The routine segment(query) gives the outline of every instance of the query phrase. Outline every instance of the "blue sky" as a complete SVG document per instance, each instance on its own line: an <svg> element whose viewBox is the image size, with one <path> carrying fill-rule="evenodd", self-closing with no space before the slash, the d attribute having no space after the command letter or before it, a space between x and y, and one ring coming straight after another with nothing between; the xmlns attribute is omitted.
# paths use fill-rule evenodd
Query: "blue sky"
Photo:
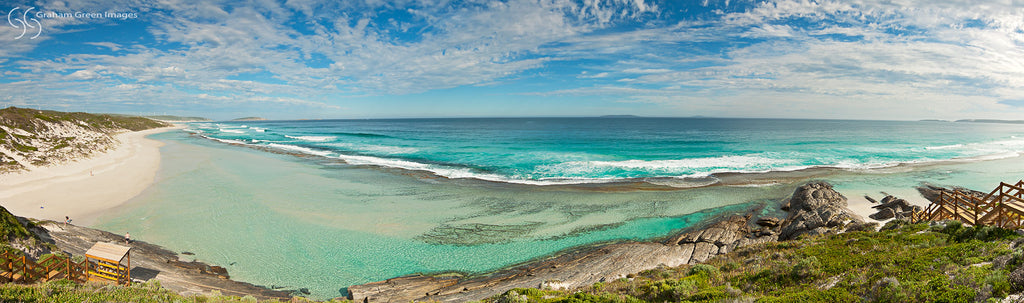
<svg viewBox="0 0 1024 303"><path fill-rule="evenodd" d="M975 118L1024 119L1024 6L1017 1L743 1L553 0L467 1L422 0L400 1L355 0L341 1L294 0L210 1L158 0L0 1L0 10L8 19L0 31L0 106L23 106L69 111L193 115L222 119L256 115L273 119L332 118L636 115L869 119L952 119Z"/></svg>

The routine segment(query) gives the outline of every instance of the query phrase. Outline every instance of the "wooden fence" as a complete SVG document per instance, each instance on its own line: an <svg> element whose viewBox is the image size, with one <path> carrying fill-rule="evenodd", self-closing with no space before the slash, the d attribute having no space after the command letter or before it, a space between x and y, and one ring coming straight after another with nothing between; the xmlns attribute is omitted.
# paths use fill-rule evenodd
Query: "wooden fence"
<svg viewBox="0 0 1024 303"><path fill-rule="evenodd" d="M78 262L71 261L71 258L58 255L49 255L38 260L34 261L27 258L24 254L5 251L0 254L0 281L7 282L28 283L43 282L60 279L65 279L78 282L85 282L88 278L88 273L89 263L85 260Z"/></svg>
<svg viewBox="0 0 1024 303"><path fill-rule="evenodd" d="M914 214L914 221L957 220L970 225L989 225L1012 229L1024 228L1024 179L1014 184L1002 182L992 191L984 196L967 193L959 190L941 191L938 198L929 205L924 211Z"/></svg>

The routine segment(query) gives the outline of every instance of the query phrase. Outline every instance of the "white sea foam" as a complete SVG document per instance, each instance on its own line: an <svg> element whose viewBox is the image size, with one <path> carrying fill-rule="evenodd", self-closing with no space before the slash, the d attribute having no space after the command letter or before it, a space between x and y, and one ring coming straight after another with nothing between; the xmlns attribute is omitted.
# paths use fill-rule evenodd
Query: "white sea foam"
<svg viewBox="0 0 1024 303"><path fill-rule="evenodd" d="M240 130L223 128L219 128L219 131L224 132L231 133L244 134L245 132Z"/></svg>
<svg viewBox="0 0 1024 303"><path fill-rule="evenodd" d="M658 185L678 187L697 187L717 183L713 175L726 173L753 174L794 171L817 168L834 168L848 170L872 170L889 168L905 164L916 164L946 161L978 161L1002 159L1019 156L1024 149L1024 138L1012 138L980 143L966 143L924 147L913 151L916 159L894 159L872 158L873 154L884 155L903 151L888 149L856 149L861 154L851 155L829 155L829 151L817 152L774 153L768 152L755 154L684 159L601 161L582 161L577 159L589 157L566 157L559 155L559 159L536 159L530 156L523 159L509 159L514 163L521 161L539 161L553 164L537 166L532 170L509 173L503 172L486 172L457 165L429 164L406 159L360 155L338 155L337 157L352 165L368 165L426 172L452 179L475 179L495 182L538 185L553 185L603 183L610 183L628 180L638 180ZM360 153L392 155L397 154L414 154L422 151L417 148L340 142L328 145ZM287 144L288 142L275 142L265 146L320 156L329 156L337 152ZM315 142L323 142L338 139L333 136L285 136L292 139ZM246 142L206 137L213 140L234 144L246 144ZM215 128L228 133L244 133L230 128ZM254 143L270 141L252 139ZM948 155L950 151L963 156ZM820 164L806 164L808 161Z"/></svg>
<svg viewBox="0 0 1024 303"><path fill-rule="evenodd" d="M223 139L211 137L203 135L201 135L201 137L205 138L224 143L233 144L249 145L248 144L248 143L242 141L227 139Z"/></svg>
<svg viewBox="0 0 1024 303"><path fill-rule="evenodd" d="M295 136L285 135L285 137L300 140L316 142L321 142L328 141L336 139L336 137L330 136Z"/></svg>
<svg viewBox="0 0 1024 303"><path fill-rule="evenodd" d="M452 179L475 179L487 181L531 185L559 185L593 183L604 183L617 180L612 178L578 178L548 179L536 180L511 178L497 174L474 172L468 168L462 168L440 165L428 164L405 160L355 155L340 155L339 158L352 165L368 165L403 169L407 170L424 171L440 176Z"/></svg>
<svg viewBox="0 0 1024 303"><path fill-rule="evenodd" d="M252 131L261 132L265 132L266 130L265 128L253 127L248 128L254 130Z"/></svg>
<svg viewBox="0 0 1024 303"><path fill-rule="evenodd" d="M342 148L354 151L387 154L412 154L420 151L420 149L411 147L403 147L365 144L343 143L333 143L328 145Z"/></svg>
<svg viewBox="0 0 1024 303"><path fill-rule="evenodd" d="M938 150L951 149L962 148L966 145L962 144L955 144L951 145L935 146L925 147L926 150Z"/></svg>
<svg viewBox="0 0 1024 303"><path fill-rule="evenodd" d="M289 145L285 144L270 143L266 145L275 148L287 150L296 151L308 154L320 156L329 156L333 152L314 149L300 146Z"/></svg>
<svg viewBox="0 0 1024 303"><path fill-rule="evenodd" d="M721 167L736 168L742 168L786 163L791 161L780 160L754 156L724 156L720 157L714 157L668 160L636 160L614 161L602 161L568 162L565 164L574 165L578 165L586 167L608 167L628 169L643 169L647 170L672 169L717 168Z"/></svg>
<svg viewBox="0 0 1024 303"><path fill-rule="evenodd" d="M238 125L220 124L216 124L216 127L219 128L228 129L247 128L247 126L241 125L242 126Z"/></svg>

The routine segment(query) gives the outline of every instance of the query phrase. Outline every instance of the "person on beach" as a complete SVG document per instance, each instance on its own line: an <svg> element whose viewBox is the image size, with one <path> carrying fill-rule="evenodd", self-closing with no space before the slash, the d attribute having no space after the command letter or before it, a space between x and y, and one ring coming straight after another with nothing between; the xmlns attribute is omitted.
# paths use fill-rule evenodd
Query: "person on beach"
<svg viewBox="0 0 1024 303"><path fill-rule="evenodd" d="M68 224L71 222L71 218L70 220L69 216L65 216L64 226L66 230Z"/></svg>
<svg viewBox="0 0 1024 303"><path fill-rule="evenodd" d="M129 232L126 232L125 237L124 235L124 240L126 245L129 244L130 244L130 236Z"/></svg>

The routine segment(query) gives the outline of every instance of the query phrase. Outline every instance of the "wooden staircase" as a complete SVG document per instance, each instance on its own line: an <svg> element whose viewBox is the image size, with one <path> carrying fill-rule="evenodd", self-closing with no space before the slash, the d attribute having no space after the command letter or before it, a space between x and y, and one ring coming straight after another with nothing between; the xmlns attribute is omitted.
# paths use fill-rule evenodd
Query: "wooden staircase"
<svg viewBox="0 0 1024 303"><path fill-rule="evenodd" d="M970 225L988 225L1011 229L1018 229L1024 227L1024 179L1015 184L1011 184L1003 182L991 192L983 196L974 195L957 190L950 191L946 190L940 192L939 197L934 201L923 211L914 214L913 218L914 222L941 220L957 220Z"/></svg>
<svg viewBox="0 0 1024 303"><path fill-rule="evenodd" d="M28 259L24 254L5 251L0 254L0 282L30 283L43 282L60 279L65 279L78 282L84 282L88 279L87 269L89 265L87 261L75 262L69 258L57 255L50 255L35 261Z"/></svg>

